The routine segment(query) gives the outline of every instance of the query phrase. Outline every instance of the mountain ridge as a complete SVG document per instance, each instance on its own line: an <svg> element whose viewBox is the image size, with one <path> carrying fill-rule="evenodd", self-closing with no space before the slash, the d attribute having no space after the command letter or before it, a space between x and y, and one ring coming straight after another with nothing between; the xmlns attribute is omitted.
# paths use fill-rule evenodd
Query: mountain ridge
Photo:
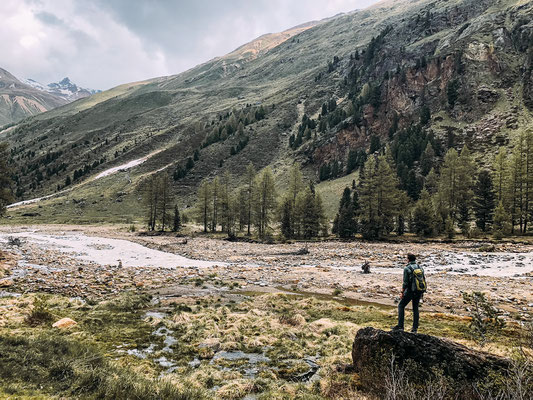
<svg viewBox="0 0 533 400"><path fill-rule="evenodd" d="M22 82L39 90L64 98L69 102L70 102L102 92L99 90L91 89L80 87L74 83L67 77L58 82L53 82L46 85L30 78L21 80Z"/></svg>
<svg viewBox="0 0 533 400"><path fill-rule="evenodd" d="M27 117L35 115L52 109L67 103L65 100L58 96L38 90L22 82L6 70L0 67L0 126L15 123Z"/></svg>

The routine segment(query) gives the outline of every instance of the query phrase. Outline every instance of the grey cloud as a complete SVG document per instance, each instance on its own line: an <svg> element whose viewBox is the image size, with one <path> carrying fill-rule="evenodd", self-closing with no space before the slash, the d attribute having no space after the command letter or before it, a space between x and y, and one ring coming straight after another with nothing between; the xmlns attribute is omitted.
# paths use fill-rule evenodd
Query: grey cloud
<svg viewBox="0 0 533 400"><path fill-rule="evenodd" d="M100 89L105 89L125 82L178 73L210 59L228 53L243 44L265 33L281 31L311 20L326 18L335 14L369 6L378 0L219 0L49 0L26 0L26 7L32 10L36 20L48 29L44 38L39 38L47 47L26 49L28 60L35 61L35 56L45 58L42 63L36 62L34 67L20 60L20 49L12 48L4 49L0 42L0 51L12 64L0 66L13 69L12 73L21 75L17 69L25 73L20 77L36 77L47 83L68 75L79 84ZM19 0L1 0L0 13L5 2L15 9ZM16 44L22 38L9 35L0 28L1 33ZM18 57L9 58L10 51Z"/></svg>
<svg viewBox="0 0 533 400"><path fill-rule="evenodd" d="M53 14L48 12L42 11L43 12L38 12L34 14L38 20L39 20L48 25L61 26L65 26L65 23L60 19Z"/></svg>

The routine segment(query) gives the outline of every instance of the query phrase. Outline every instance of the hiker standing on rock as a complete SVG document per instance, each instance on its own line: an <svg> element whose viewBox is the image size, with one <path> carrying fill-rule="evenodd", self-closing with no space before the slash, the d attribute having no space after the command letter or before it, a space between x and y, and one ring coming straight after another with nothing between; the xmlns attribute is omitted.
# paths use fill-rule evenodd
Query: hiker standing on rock
<svg viewBox="0 0 533 400"><path fill-rule="evenodd" d="M398 306L398 324L391 329L394 330L404 330L404 322L405 308L412 300L413 310L413 326L411 332L416 334L419 324L419 305L421 298L427 287L425 277L424 270L416 262L416 256L412 254L408 254L408 264L404 269L402 291L400 298L400 302Z"/></svg>

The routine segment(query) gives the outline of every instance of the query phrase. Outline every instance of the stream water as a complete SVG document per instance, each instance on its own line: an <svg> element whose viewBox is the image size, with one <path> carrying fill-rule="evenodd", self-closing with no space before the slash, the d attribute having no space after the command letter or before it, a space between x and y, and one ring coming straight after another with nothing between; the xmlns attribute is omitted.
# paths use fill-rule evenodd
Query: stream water
<svg viewBox="0 0 533 400"><path fill-rule="evenodd" d="M121 265L125 267L159 267L164 268L187 267L209 267L217 265L222 266L227 264L222 263L189 259L178 255L148 248L139 244L127 240L88 236L81 233L45 234L34 231L5 234L0 232L0 245L7 244L10 237L29 242L43 249L53 250L62 252L81 261L92 262L103 265Z"/></svg>

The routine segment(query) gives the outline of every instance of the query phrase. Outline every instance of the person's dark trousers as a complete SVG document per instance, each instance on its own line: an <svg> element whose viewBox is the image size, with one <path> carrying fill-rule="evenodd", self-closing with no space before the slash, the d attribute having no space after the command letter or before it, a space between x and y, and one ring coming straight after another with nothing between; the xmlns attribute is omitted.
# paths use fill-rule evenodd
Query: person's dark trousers
<svg viewBox="0 0 533 400"><path fill-rule="evenodd" d="M413 308L413 326L412 330L417 332L419 324L419 304L421 296L420 294L416 294L410 291L407 291L400 302L398 306L398 327L404 330L404 324L405 308L412 300Z"/></svg>

